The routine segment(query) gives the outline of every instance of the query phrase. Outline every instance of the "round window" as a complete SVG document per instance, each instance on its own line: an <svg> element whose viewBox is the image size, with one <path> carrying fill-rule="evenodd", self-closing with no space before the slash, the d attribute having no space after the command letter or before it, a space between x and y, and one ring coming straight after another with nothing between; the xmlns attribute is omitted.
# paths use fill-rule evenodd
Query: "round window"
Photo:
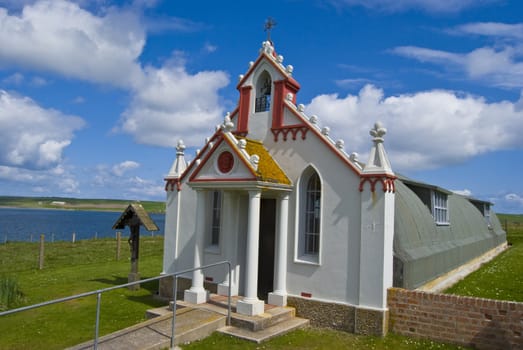
<svg viewBox="0 0 523 350"><path fill-rule="evenodd" d="M219 171L223 173L227 173L231 171L234 165L234 156L228 151L223 151L219 156L217 162L218 167Z"/></svg>

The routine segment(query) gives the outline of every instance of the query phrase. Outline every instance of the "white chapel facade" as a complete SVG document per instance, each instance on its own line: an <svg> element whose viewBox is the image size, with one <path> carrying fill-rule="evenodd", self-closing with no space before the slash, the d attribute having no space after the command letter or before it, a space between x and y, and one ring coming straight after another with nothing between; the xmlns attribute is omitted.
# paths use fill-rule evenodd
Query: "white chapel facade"
<svg viewBox="0 0 523 350"><path fill-rule="evenodd" d="M186 274L179 285L185 289L183 298L190 303L204 303L210 292L226 295L230 276L232 294L241 296L236 312L248 315L262 314L264 303L281 306L290 305L310 309L321 308L321 313L336 327L359 333L385 333L387 326L387 290L397 281L408 287L418 285L506 241L495 215L490 213L490 203L464 198L438 188L398 177L393 171L384 147L385 128L379 123L369 126L369 160L363 164L354 153L345 152L343 140L331 139L329 127L319 127L318 116L307 116L302 105L296 103L300 84L292 76L293 66L283 66L283 57L277 54L272 41L264 41L257 59L238 80L239 101L237 107L228 114L189 163L185 160L185 145L179 141L176 158L165 180L167 193L163 273L170 273L226 260L232 263L231 277L222 266ZM451 212L458 207L475 225L468 231L454 222L461 218ZM433 209L425 193L441 196L440 207ZM435 222L434 210L441 210L443 205L448 223ZM160 295L169 295L171 290L166 279L160 286ZM452 235L452 230L460 228L460 242ZM474 249L460 249L467 244ZM489 214L488 226L484 219Z"/></svg>

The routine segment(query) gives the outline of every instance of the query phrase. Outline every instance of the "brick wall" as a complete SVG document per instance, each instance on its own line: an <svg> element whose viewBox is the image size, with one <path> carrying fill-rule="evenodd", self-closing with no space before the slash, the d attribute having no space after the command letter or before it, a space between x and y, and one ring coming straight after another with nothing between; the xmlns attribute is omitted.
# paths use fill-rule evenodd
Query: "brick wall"
<svg viewBox="0 0 523 350"><path fill-rule="evenodd" d="M389 328L392 332L413 337L426 338L438 341L476 347L476 349L501 349L505 350L516 349L523 349L523 303L503 301L443 294L434 294L426 292L406 290L392 287L388 292L389 319L390 323Z"/></svg>

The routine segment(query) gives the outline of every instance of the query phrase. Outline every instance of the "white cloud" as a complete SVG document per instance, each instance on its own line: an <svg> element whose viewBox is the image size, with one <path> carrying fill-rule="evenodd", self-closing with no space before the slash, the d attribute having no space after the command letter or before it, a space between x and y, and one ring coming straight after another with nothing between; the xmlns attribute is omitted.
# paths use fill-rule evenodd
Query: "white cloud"
<svg viewBox="0 0 523 350"><path fill-rule="evenodd" d="M462 25L457 27L454 31L458 33L471 34L504 38L523 39L523 23L508 24L504 23L492 22L476 22Z"/></svg>
<svg viewBox="0 0 523 350"><path fill-rule="evenodd" d="M462 190L452 190L452 192L453 192L460 195L469 197L472 196L472 191L468 189L464 189Z"/></svg>
<svg viewBox="0 0 523 350"><path fill-rule="evenodd" d="M391 49L392 53L417 60L424 63L432 63L453 70L459 69L469 78L483 81L491 85L507 88L523 88L523 23L510 24L491 22L479 22L462 25L450 30L449 33L454 33L470 35L472 34L495 38L503 43L492 47L488 46L480 47L465 53L458 53L413 46L402 46Z"/></svg>
<svg viewBox="0 0 523 350"><path fill-rule="evenodd" d="M523 147L523 140L520 136L523 132L523 110L517 108L517 104L506 101L488 104L483 98L469 95L459 95L451 91L436 90L385 97L383 91L370 84L361 89L358 95L349 95L341 99L337 94L316 96L307 107L307 113L319 115L320 123L331 128L332 138L343 138L348 152L357 151L362 153L370 149L370 138L367 133L374 121L381 120L389 131L385 139L385 146L391 159L393 169L403 171L435 168L461 162L479 154L504 149Z"/></svg>
<svg viewBox="0 0 523 350"><path fill-rule="evenodd" d="M501 49L496 49L489 47L484 47L476 49L465 54L461 54L411 46L395 47L392 52L402 56L415 59L421 62L426 62L440 65L450 68L457 68L463 71L468 77L473 79L482 80L499 87L514 88L523 88L523 62L517 49L507 46Z"/></svg>
<svg viewBox="0 0 523 350"><path fill-rule="evenodd" d="M98 17L83 9L73 2L58 0L50 1L42 0L25 6L20 14L9 14L6 9L0 7L0 40L2 47L0 54L0 63L56 73L65 76L98 83L106 83L127 87L136 84L141 78L141 67L136 61L142 51L145 41L145 33L138 17L130 11L109 8L103 17Z"/></svg>
<svg viewBox="0 0 523 350"><path fill-rule="evenodd" d="M15 85L19 85L23 83L24 79L24 78L23 74L17 72L7 77L2 80L5 84Z"/></svg>
<svg viewBox="0 0 523 350"><path fill-rule="evenodd" d="M84 121L79 117L67 115L55 110L42 108L29 98L14 95L0 89L0 150L0 165L8 166L23 167L31 169L47 169L55 166L61 162L63 150L70 144L75 131L81 129L84 125Z"/></svg>
<svg viewBox="0 0 523 350"><path fill-rule="evenodd" d="M130 170L138 168L140 164L134 161L130 161L128 160L123 162L122 162L113 166L112 169L113 174L117 176L122 176L126 172Z"/></svg>
<svg viewBox="0 0 523 350"><path fill-rule="evenodd" d="M510 202L523 206L523 197L517 194L513 193L509 193L504 196L504 199Z"/></svg>
<svg viewBox="0 0 523 350"><path fill-rule="evenodd" d="M495 2L497 0L489 0L480 2L476 0L448 0L444 1L438 0L328 0L328 2L337 7L354 6L360 6L372 10L383 12L402 12L410 10L421 10L430 13L456 13L480 5L484 5L491 2Z"/></svg>
<svg viewBox="0 0 523 350"><path fill-rule="evenodd" d="M172 61L160 68L147 67L145 71L146 78L142 87L134 91L131 105L124 111L118 130L131 134L138 143L161 146L174 147L181 137L189 147L201 144L206 136L213 132L212 126L220 122L223 115L223 108L217 92L229 83L229 77L222 71L203 71L192 75L188 73L182 63Z"/></svg>

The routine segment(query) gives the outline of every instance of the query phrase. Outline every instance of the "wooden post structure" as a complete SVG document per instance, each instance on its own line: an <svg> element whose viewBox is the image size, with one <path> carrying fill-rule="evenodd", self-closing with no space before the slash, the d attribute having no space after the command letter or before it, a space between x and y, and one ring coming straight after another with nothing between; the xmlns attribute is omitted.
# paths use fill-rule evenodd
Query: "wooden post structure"
<svg viewBox="0 0 523 350"><path fill-rule="evenodd" d="M39 258L39 268L40 270L43 269L44 265L44 244L45 238L44 234L42 234L40 235Z"/></svg>
<svg viewBox="0 0 523 350"><path fill-rule="evenodd" d="M116 260L118 261L120 260L121 244L121 233L119 230L116 235L117 244L116 253Z"/></svg>
<svg viewBox="0 0 523 350"><path fill-rule="evenodd" d="M134 282L140 280L139 266L139 249L140 227L140 223L138 218L135 216L129 221L130 235L128 242L129 242L131 259L131 268L130 272L128 276L128 282ZM128 288L132 290L136 290L140 288L140 285L135 285Z"/></svg>
<svg viewBox="0 0 523 350"><path fill-rule="evenodd" d="M127 207L113 226L113 229L122 229L126 226L129 226L130 234L128 241L131 255L131 267L130 272L128 275L128 282L135 282L140 280L139 265L139 252L140 226L142 225L149 231L157 231L159 230L157 226L149 216L143 207L139 204L132 203ZM140 288L138 283L137 285L130 286L129 289L136 290ZM119 246L118 244L117 256L119 257Z"/></svg>

